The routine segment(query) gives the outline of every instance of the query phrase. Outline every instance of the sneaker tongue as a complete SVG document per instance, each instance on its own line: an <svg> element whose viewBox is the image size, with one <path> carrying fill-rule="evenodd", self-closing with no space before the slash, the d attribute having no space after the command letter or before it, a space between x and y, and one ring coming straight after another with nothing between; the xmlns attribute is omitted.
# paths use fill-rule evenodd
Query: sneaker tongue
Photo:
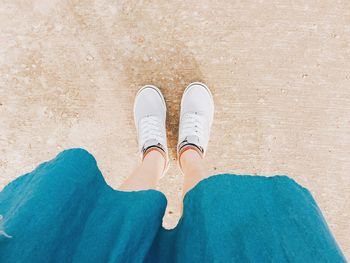
<svg viewBox="0 0 350 263"><path fill-rule="evenodd" d="M150 139L146 141L143 146L141 151L143 152L141 153L145 153L148 149L152 147L156 147L164 151L165 153L166 151L166 150L164 146L155 139Z"/></svg>

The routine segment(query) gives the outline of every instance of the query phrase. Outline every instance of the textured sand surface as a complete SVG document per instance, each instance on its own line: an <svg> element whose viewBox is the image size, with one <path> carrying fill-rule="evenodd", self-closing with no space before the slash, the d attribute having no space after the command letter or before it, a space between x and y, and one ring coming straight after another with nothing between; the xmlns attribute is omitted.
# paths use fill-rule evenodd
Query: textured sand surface
<svg viewBox="0 0 350 263"><path fill-rule="evenodd" d="M33 169L41 162L54 157L61 150L72 147L84 147L94 154L103 173L111 186L117 188L139 161L132 112L133 97L140 86L149 83L159 86L165 95L168 106L168 132L172 159L175 160L179 103L182 91L189 82L199 80L207 83L213 91L216 105L216 113L207 160L212 174L225 172L268 175L286 174L311 190L318 202L330 226L346 255L350 255L350 13L350 1L214 1L204 0L174 1L38 0L28 1L0 0L0 188L18 176ZM173 161L167 176L161 182L160 189L167 194L169 202L164 225L170 227L175 226L178 215L182 177Z"/></svg>

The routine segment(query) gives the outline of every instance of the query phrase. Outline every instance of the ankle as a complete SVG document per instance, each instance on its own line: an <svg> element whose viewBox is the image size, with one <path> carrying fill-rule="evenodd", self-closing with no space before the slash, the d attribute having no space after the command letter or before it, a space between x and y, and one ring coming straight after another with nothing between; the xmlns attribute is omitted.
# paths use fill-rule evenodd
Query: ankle
<svg viewBox="0 0 350 263"><path fill-rule="evenodd" d="M161 149L157 147L150 147L150 148L146 150L144 154L142 156L142 162L149 161L153 161L156 165L158 164L160 168L161 167L163 173L166 168L167 164L167 156L165 152Z"/></svg>
<svg viewBox="0 0 350 263"><path fill-rule="evenodd" d="M186 166L190 165L196 162L197 161L201 160L204 158L203 154L196 146L190 145L186 145L179 150L178 159L180 168L183 172L183 167Z"/></svg>

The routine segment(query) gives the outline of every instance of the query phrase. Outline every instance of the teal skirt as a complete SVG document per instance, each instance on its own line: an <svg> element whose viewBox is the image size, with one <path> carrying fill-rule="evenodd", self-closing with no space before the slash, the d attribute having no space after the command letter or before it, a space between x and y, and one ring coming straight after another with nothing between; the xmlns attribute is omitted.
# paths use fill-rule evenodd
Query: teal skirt
<svg viewBox="0 0 350 263"><path fill-rule="evenodd" d="M202 181L186 194L184 201L184 213L177 227L169 231L162 227L162 219L168 201L161 192L154 190L124 192L113 189L106 184L93 156L83 149L72 149L61 152L55 159L41 164L33 171L18 178L5 187L0 196L0 263L78 262L244 262L346 262L310 192L285 176L262 177L227 174L213 176Z"/></svg>

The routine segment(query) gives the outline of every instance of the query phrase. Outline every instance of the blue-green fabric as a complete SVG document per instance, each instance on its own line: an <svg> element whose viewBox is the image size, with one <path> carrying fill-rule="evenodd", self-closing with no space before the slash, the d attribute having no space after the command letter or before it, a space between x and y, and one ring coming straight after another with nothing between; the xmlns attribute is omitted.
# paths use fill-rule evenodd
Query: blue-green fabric
<svg viewBox="0 0 350 263"><path fill-rule="evenodd" d="M162 219L167 203L165 196L160 192L153 190L133 192L125 192L114 190L106 184L93 156L83 149L72 149L61 152L55 159L40 165L32 172L20 177L8 185L0 194L0 214L2 218L0 225L0 263L43 262L192 262L346 262L311 194L292 180L284 176L265 177L261 176L241 176L229 174L213 176L201 182L184 197L184 213L177 227L172 230L162 229Z"/></svg>

